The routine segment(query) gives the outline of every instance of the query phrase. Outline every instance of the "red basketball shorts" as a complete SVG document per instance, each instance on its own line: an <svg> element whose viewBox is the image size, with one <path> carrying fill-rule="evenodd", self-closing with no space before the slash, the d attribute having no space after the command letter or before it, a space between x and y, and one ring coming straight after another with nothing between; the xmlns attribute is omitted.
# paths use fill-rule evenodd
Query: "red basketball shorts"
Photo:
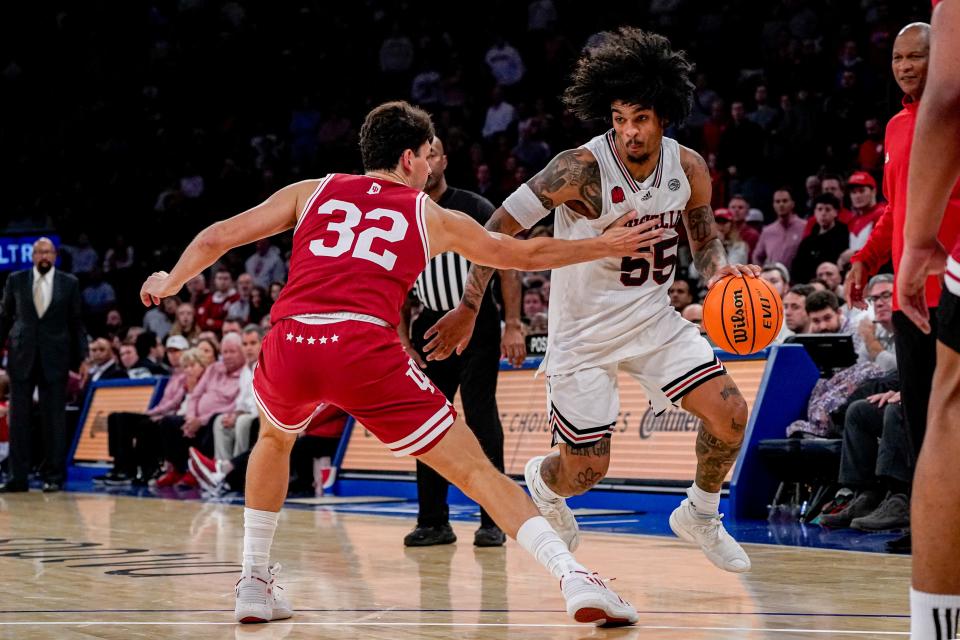
<svg viewBox="0 0 960 640"><path fill-rule="evenodd" d="M296 434L306 428L318 406L323 402L340 407L359 421L397 456L424 454L437 444L455 421L457 411L402 349L395 329L355 320L315 325L285 318L273 327L264 340L253 380L256 401L267 418L282 430Z"/></svg>

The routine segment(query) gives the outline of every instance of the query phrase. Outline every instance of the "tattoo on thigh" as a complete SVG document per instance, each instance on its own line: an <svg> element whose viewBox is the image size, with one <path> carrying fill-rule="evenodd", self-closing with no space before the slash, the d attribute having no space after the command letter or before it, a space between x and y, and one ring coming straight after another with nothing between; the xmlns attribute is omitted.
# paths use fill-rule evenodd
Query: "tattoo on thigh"
<svg viewBox="0 0 960 640"><path fill-rule="evenodd" d="M734 432L739 433L743 433L745 429L746 425L744 424L738 423L735 419L731 419L731 428Z"/></svg>
<svg viewBox="0 0 960 640"><path fill-rule="evenodd" d="M699 430L696 445L696 450L698 461L696 477L697 485L705 489L711 489L721 486L727 473L735 461L741 447L740 445L730 445L709 433L702 425Z"/></svg>
<svg viewBox="0 0 960 640"><path fill-rule="evenodd" d="M593 456L600 457L605 457L609 455L610 451L610 438L605 437L589 447L581 447L577 448L567 445L567 451L570 456L589 457Z"/></svg>
<svg viewBox="0 0 960 640"><path fill-rule="evenodd" d="M742 395L737 386L733 384L731 384L723 387L720 393L723 400L727 400L732 396L742 396Z"/></svg>

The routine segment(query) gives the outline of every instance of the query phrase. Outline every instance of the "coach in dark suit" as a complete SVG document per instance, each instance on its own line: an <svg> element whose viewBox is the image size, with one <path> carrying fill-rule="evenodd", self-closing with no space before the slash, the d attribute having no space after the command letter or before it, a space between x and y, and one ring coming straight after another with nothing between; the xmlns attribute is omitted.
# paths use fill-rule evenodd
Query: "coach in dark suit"
<svg viewBox="0 0 960 640"><path fill-rule="evenodd" d="M0 492L28 491L28 476L31 464L32 400L34 389L38 388L44 446L43 491L59 491L65 479L67 438L65 419L66 388L69 371L79 366L86 346L86 338L81 319L81 297L77 278L53 268L57 253L52 241L41 237L33 245L33 269L14 272L8 278L4 289L2 314L0 318L0 345L4 344L9 334L8 371L11 382L10 415L10 452L12 479L0 487Z"/></svg>

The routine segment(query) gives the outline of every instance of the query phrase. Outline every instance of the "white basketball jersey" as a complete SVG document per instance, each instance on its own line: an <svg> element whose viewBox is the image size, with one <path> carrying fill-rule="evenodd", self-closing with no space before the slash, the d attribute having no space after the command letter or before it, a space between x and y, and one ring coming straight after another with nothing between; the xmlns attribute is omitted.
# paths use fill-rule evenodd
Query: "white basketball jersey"
<svg viewBox="0 0 960 640"><path fill-rule="evenodd" d="M653 348L644 337L645 330L665 312L675 312L669 305L668 289L673 281L677 262L678 229L691 194L689 183L681 165L679 144L671 138L662 138L660 157L655 171L641 184L631 176L616 150L614 130L583 144L596 158L600 168L603 200L601 217L591 220L562 205L555 212L554 238L582 239L598 236L619 217L632 210L638 211L637 224L658 217L665 232L650 260L639 258L610 258L553 269L551 279L549 312L548 350L542 368L550 375L572 372L583 368L611 363L648 352Z"/></svg>

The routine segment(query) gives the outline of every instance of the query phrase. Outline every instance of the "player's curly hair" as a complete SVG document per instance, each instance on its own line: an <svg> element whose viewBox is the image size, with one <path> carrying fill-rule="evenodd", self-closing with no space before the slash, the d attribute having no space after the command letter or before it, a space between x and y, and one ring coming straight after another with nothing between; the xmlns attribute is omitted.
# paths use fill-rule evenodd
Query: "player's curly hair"
<svg viewBox="0 0 960 640"><path fill-rule="evenodd" d="M599 45L584 48L571 76L571 83L563 95L563 103L582 120L609 120L612 102L617 101L652 109L660 119L670 123L681 123L690 112L694 89L689 77L692 68L683 51L674 51L666 37L632 27L621 27L616 32L601 32Z"/></svg>
<svg viewBox="0 0 960 640"><path fill-rule="evenodd" d="M416 153L424 143L432 141L435 135L432 119L427 112L404 101L394 101L379 105L369 112L360 130L360 150L365 171L394 169L406 149L411 149Z"/></svg>

